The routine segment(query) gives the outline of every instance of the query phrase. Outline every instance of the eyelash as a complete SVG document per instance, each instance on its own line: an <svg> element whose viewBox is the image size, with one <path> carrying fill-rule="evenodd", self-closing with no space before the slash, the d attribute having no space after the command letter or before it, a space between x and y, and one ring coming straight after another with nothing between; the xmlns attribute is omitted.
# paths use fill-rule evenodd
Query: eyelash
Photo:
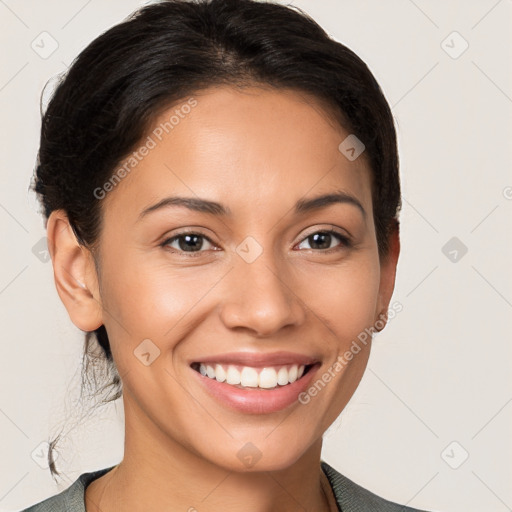
<svg viewBox="0 0 512 512"><path fill-rule="evenodd" d="M321 230L315 231L309 234L299 242L299 245L315 234L328 234L335 237L341 242L341 246L328 249L309 249L313 251L327 254L352 247L351 240L346 236L333 229L323 229ZM201 233L192 231L185 231L165 240L159 245L165 249L171 243L187 235L194 235L206 239L210 244L215 245L207 236ZM171 252L183 254L186 257L199 257L204 251L201 250L189 252L173 249Z"/></svg>

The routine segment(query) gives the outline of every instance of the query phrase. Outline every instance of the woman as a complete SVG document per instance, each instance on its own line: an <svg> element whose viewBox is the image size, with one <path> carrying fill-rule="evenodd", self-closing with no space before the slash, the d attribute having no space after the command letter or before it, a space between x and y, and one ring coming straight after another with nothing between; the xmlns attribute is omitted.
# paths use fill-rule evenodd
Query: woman
<svg viewBox="0 0 512 512"><path fill-rule="evenodd" d="M249 0L203 0L196 2L171 0L147 6L97 38L80 54L57 89L44 115L35 184L44 212L57 290L74 324L88 334L86 348L97 342L106 361L114 368L125 411L125 453L119 465L84 474L67 490L27 509L31 511L135 512L140 511L310 511L414 510L383 499L346 478L321 459L322 435L346 406L363 376L372 342L360 334L383 329L394 287L399 248L400 189L395 129L388 104L368 68L353 52L331 38L312 20L295 8ZM50 449L50 468L56 470Z"/></svg>

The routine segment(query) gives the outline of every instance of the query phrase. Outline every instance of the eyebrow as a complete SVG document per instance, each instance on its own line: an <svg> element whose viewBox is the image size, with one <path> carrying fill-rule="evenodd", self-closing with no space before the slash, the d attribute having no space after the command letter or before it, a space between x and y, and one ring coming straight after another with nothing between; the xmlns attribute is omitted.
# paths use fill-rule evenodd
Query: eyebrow
<svg viewBox="0 0 512 512"><path fill-rule="evenodd" d="M227 207L217 202L205 199L189 197L172 196L164 198L156 203L144 209L138 217L138 221L150 213L161 209L175 206L184 207L197 212L218 216L232 216L232 211ZM364 219L366 219L366 212L359 200L353 196L343 191L326 194L311 198L298 200L294 206L295 215L299 215L326 207L335 204L348 204L353 205L359 209L362 214Z"/></svg>
<svg viewBox="0 0 512 512"><path fill-rule="evenodd" d="M317 197L298 200L295 206L295 214L301 214L326 207L337 203L353 205L358 208L362 214L364 219L366 219L366 212L359 200L354 196L343 191L336 191L338 192L322 195Z"/></svg>

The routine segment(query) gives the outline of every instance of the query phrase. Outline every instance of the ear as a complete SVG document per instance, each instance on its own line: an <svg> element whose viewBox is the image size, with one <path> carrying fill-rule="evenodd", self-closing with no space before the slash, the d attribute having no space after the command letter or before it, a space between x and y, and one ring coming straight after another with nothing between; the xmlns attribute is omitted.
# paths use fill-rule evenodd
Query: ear
<svg viewBox="0 0 512 512"><path fill-rule="evenodd" d="M379 290L379 294L374 324L378 322L380 326L376 331L380 331L387 325L387 313L392 295L394 290L397 264L400 251L399 226L399 221L395 219L388 238L389 244L389 250L386 256L381 259L380 266L381 273Z"/></svg>
<svg viewBox="0 0 512 512"><path fill-rule="evenodd" d="M90 251L79 244L64 210L54 210L48 219L47 226L48 249L52 260L55 282L58 293L73 323L82 330L87 332L95 330L103 324L102 308L97 277L93 257Z"/></svg>

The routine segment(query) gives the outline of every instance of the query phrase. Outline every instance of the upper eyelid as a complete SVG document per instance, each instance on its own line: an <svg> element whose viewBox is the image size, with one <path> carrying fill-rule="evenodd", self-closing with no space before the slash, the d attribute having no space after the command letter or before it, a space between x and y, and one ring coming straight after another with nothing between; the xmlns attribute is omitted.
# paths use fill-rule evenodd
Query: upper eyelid
<svg viewBox="0 0 512 512"><path fill-rule="evenodd" d="M352 238L350 235L341 233L336 229L332 228L328 228L326 229L318 229L311 232L303 237L296 245L299 245L305 242L308 238L314 234L319 233L328 233L332 235L337 236L342 245L349 247L353 245ZM325 251L314 251L317 252L328 252L324 250Z"/></svg>
<svg viewBox="0 0 512 512"><path fill-rule="evenodd" d="M326 225L329 227L319 228L312 228L312 230L307 232L307 234L303 236L302 241L313 234L321 232L333 232L333 233L351 240L352 236L347 230L333 226L334 225Z"/></svg>
<svg viewBox="0 0 512 512"><path fill-rule="evenodd" d="M181 237L188 235L194 235L199 236L204 238L211 244L215 246L217 245L216 243L212 241L210 237L200 232L192 231L186 231L176 234L175 234L169 237L165 237L161 245L165 246L173 242ZM197 252L201 252L203 251L199 251Z"/></svg>

